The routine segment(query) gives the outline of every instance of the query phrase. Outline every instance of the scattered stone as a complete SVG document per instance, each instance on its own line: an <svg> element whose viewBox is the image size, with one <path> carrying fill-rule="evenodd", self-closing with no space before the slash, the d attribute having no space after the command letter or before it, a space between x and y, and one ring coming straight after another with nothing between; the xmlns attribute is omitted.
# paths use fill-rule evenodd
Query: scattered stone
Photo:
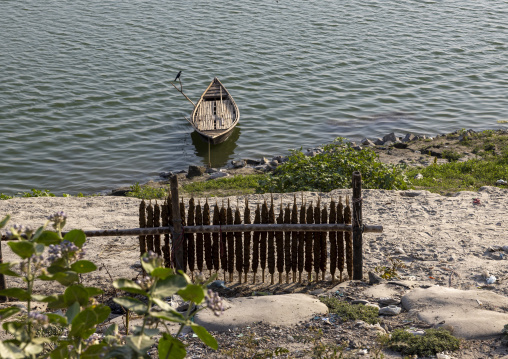
<svg viewBox="0 0 508 359"><path fill-rule="evenodd" d="M384 145L384 141L380 138L379 138L375 140L374 143L376 145Z"/></svg>
<svg viewBox="0 0 508 359"><path fill-rule="evenodd" d="M209 174L219 172L219 169L213 168L207 168L205 172Z"/></svg>
<svg viewBox="0 0 508 359"><path fill-rule="evenodd" d="M382 277L373 272L369 272L368 274L369 278L369 284L371 284L372 285L381 283L385 281Z"/></svg>
<svg viewBox="0 0 508 359"><path fill-rule="evenodd" d="M370 302L368 300L360 299L356 299L358 300L354 300L350 303L353 304L360 304L365 305Z"/></svg>
<svg viewBox="0 0 508 359"><path fill-rule="evenodd" d="M211 180L220 178L224 177L228 177L230 175L226 172L215 172L217 173L213 173L209 176L208 180Z"/></svg>
<svg viewBox="0 0 508 359"><path fill-rule="evenodd" d="M352 148L355 150L360 151L363 149L361 146L353 146Z"/></svg>
<svg viewBox="0 0 508 359"><path fill-rule="evenodd" d="M365 139L362 139L361 144L365 146L373 146L375 145L374 142L373 142L367 138L363 138Z"/></svg>
<svg viewBox="0 0 508 359"><path fill-rule="evenodd" d="M308 293L311 295L317 295L321 294L325 292L325 289L323 288L321 288L319 289L314 290Z"/></svg>
<svg viewBox="0 0 508 359"><path fill-rule="evenodd" d="M396 142L398 140L394 133L393 132L389 134L384 136L382 140L385 142L385 146L386 144L386 142Z"/></svg>
<svg viewBox="0 0 508 359"><path fill-rule="evenodd" d="M402 247L395 247L393 251L396 254L406 254L406 253Z"/></svg>
<svg viewBox="0 0 508 359"><path fill-rule="evenodd" d="M246 159L245 161L247 165L256 166L261 164L261 161L260 160Z"/></svg>
<svg viewBox="0 0 508 359"><path fill-rule="evenodd" d="M404 142L408 142L412 141L416 139L416 137L414 134L410 133L407 133L409 134L406 134L404 138L400 141Z"/></svg>
<svg viewBox="0 0 508 359"><path fill-rule="evenodd" d="M269 165L273 167L277 167L279 164L280 163L276 160L274 160L270 162Z"/></svg>
<svg viewBox="0 0 508 359"><path fill-rule="evenodd" d="M246 161L244 160L233 160L232 159L231 164L233 167L234 168L242 168L246 166Z"/></svg>
<svg viewBox="0 0 508 359"><path fill-rule="evenodd" d="M503 185L507 185L508 183L507 181L500 179L496 181L496 184Z"/></svg>
<svg viewBox="0 0 508 359"><path fill-rule="evenodd" d="M225 286L225 282L221 280L216 280L212 282L206 286L211 289L213 289L228 288Z"/></svg>
<svg viewBox="0 0 508 359"><path fill-rule="evenodd" d="M167 171L169 172L161 172L159 173L159 177L165 179L169 179L172 175L173 177L173 172Z"/></svg>
<svg viewBox="0 0 508 359"><path fill-rule="evenodd" d="M269 169L268 165L264 164L263 165L259 165L254 167L255 170L257 170L265 172L269 170L270 168Z"/></svg>
<svg viewBox="0 0 508 359"><path fill-rule="evenodd" d="M470 290L462 290L440 286L433 286L426 289L417 288L402 297L402 305L407 310L416 309L418 313L418 318L431 325L437 324L441 326L446 323L454 328L454 335L466 339L478 339L494 337L499 335L508 321L508 316L504 308L508 307L508 298L490 291ZM478 305L477 299L483 304Z"/></svg>
<svg viewBox="0 0 508 359"><path fill-rule="evenodd" d="M187 178L192 178L194 177L201 176L205 173L206 169L205 167L201 166L190 165L188 169L187 176Z"/></svg>
<svg viewBox="0 0 508 359"><path fill-rule="evenodd" d="M381 308L379 311L379 314L382 315L396 316L396 315L400 314L402 308L394 305L389 305L389 306Z"/></svg>
<svg viewBox="0 0 508 359"><path fill-rule="evenodd" d="M383 146L389 147L393 145L395 143L392 141L387 141L385 142L384 142Z"/></svg>
<svg viewBox="0 0 508 359"><path fill-rule="evenodd" d="M384 298L379 298L378 302L382 305L390 306L391 305L396 305L400 303L400 300L395 298L389 297L382 297Z"/></svg>
<svg viewBox="0 0 508 359"><path fill-rule="evenodd" d="M420 173L419 173L415 175L414 178L415 179L419 180L424 178L424 176Z"/></svg>

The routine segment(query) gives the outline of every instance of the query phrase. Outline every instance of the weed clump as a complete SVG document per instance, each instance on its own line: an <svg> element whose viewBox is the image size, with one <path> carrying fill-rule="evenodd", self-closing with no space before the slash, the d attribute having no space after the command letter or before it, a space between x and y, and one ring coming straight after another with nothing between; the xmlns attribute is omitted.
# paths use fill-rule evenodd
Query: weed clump
<svg viewBox="0 0 508 359"><path fill-rule="evenodd" d="M351 304L334 297L328 298L319 298L329 309L330 313L338 315L343 321L356 320L361 320L367 323L371 324L375 324L379 322L378 309L360 304Z"/></svg>
<svg viewBox="0 0 508 359"><path fill-rule="evenodd" d="M460 340L452 335L450 332L441 328L439 329L428 329L424 335L415 335L403 329L397 329L393 331L390 338L387 343L388 347L393 350L400 352L405 355L431 356L443 351L454 351L459 349L460 345Z"/></svg>
<svg viewBox="0 0 508 359"><path fill-rule="evenodd" d="M301 150L293 150L287 161L276 169L276 171L260 181L261 190L267 192L280 192L278 193L301 191L320 191L327 192L339 188L349 188L351 184L351 176L354 171L360 171L362 175L364 188L377 189L408 189L408 183L400 167L381 163L373 150L369 149L356 150L342 138L338 138L331 144L325 145L322 152L313 157L307 156Z"/></svg>

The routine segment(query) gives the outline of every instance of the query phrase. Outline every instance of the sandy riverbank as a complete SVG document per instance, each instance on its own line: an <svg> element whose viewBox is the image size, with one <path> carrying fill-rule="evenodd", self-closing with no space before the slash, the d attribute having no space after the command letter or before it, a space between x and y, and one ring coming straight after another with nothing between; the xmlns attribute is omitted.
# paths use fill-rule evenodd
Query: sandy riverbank
<svg viewBox="0 0 508 359"><path fill-rule="evenodd" d="M363 213L365 224L383 225L385 231L381 234L364 234L364 254L365 274L377 266L390 264L388 258L398 258L408 267L400 270L401 277L427 285L437 284L460 289L473 289L481 287L503 295L508 295L506 257L502 251L490 252L489 247L508 245L507 226L508 190L492 187L483 187L477 192L461 192L453 196L443 196L425 191L403 191L363 190ZM98 229L131 228L138 226L138 199L110 196L82 198L22 198L0 201L0 218L9 213L12 217L10 224L17 223L34 226L44 223L46 216L63 209L68 216L66 229L80 228L85 230ZM140 271L133 265L139 261L138 239L134 237L91 238L87 246L87 258L100 266L105 265L113 278L125 277L130 278L136 277ZM306 286L300 287L294 284L248 286L229 283L238 295L258 290L282 293L305 291ZM111 288L111 280L105 269L92 273L86 280L87 284L99 286L107 290ZM317 200L319 195L326 204L332 198L350 194L350 190L336 190L329 193L304 192L304 199L308 202ZM293 194L274 195L274 203L292 203ZM15 259L5 242L1 242L4 261L11 261ZM269 196L257 195L248 195L249 203L254 206ZM487 286L484 275L485 271L496 277L496 283ZM8 276L7 286L19 286L19 282ZM323 287L332 288L329 273ZM52 291L56 289L41 286L40 291ZM236 207L237 197L230 197L232 205ZM244 197L238 197L239 205L243 207ZM474 198L479 198L479 204L472 203Z"/></svg>

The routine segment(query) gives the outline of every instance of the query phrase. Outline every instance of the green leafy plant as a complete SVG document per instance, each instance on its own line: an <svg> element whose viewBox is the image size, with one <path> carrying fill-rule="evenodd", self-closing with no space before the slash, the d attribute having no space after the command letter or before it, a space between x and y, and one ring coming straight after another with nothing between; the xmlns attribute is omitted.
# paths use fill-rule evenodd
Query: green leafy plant
<svg viewBox="0 0 508 359"><path fill-rule="evenodd" d="M461 154L452 150L444 150L442 153L442 157L450 162L455 162L459 160L462 156Z"/></svg>
<svg viewBox="0 0 508 359"><path fill-rule="evenodd" d="M45 190L31 189L31 192L24 192L22 193L22 197L55 197L55 194L51 193L50 190L46 189Z"/></svg>
<svg viewBox="0 0 508 359"><path fill-rule="evenodd" d="M14 196L10 196L3 193L0 193L0 200L6 200L14 198L12 197Z"/></svg>
<svg viewBox="0 0 508 359"><path fill-rule="evenodd" d="M301 150L293 150L287 161L276 169L273 174L268 175L260 181L261 190L268 192L282 192L307 191L330 191L337 188L350 188L352 173L359 170L362 174L363 188L395 189L407 189L409 183L403 174L402 167L384 164L379 161L375 152L369 149L356 150L342 138L338 138L331 144L325 145L322 152L313 157L307 156Z"/></svg>
<svg viewBox="0 0 508 359"><path fill-rule="evenodd" d="M126 193L127 196L132 197L143 199L160 199L164 198L168 196L168 186L162 187L154 187L147 185L141 185L137 182L131 186L131 191Z"/></svg>
<svg viewBox="0 0 508 359"><path fill-rule="evenodd" d="M390 261L390 266L376 266L374 270L377 274L378 274L384 279L390 280L391 279L399 278L399 270L407 267L406 266L400 259L394 259L390 257L388 257L389 263Z"/></svg>
<svg viewBox="0 0 508 359"><path fill-rule="evenodd" d="M424 335L415 335L403 329L397 329L392 332L387 344L390 349L400 352L406 355L431 356L443 351L454 351L460 349L460 340L452 335L450 332L441 328L439 329L427 329Z"/></svg>
<svg viewBox="0 0 508 359"><path fill-rule="evenodd" d="M184 192L195 195L207 195L211 193L218 194L222 196L239 195L252 194L259 190L259 182L265 175L255 175L238 175L231 177L220 178L215 180L196 182L190 183L182 186L183 193Z"/></svg>
<svg viewBox="0 0 508 359"><path fill-rule="evenodd" d="M328 298L319 298L325 304L326 304L329 309L330 313L336 314L342 321L357 320L362 320L370 324L374 324L379 322L378 309L373 307L367 306L360 304L351 304L343 300L341 300L335 297L330 297Z"/></svg>
<svg viewBox="0 0 508 359"><path fill-rule="evenodd" d="M111 310L108 306L98 303L95 297L104 292L99 288L83 286L81 276L98 269L94 263L84 259L86 238L82 230L72 230L61 236L67 218L63 212L58 212L43 226L35 230L15 225L6 233L12 240L8 242L9 247L22 260L18 263L0 263L0 273L8 276L21 277L27 288L11 288L0 290L0 295L26 302L26 313L18 307L9 307L0 310L0 320L4 320L2 327L14 338L0 342L0 353L3 358L91 358L149 358L147 352L155 343L152 337L159 333L158 324L167 328L158 343L159 358L184 358L186 354L185 345L179 340L169 334L166 321L180 323L179 335L185 326L189 326L203 342L214 349L218 347L216 340L202 327L192 322L195 305L206 301L206 305L199 309L210 308L218 315L222 309L221 299L212 291L206 292L206 283L193 284L184 273L177 274L170 268L163 267L161 258L153 253L145 253L141 258L142 267L147 274L142 280L117 279L113 283L115 288L146 299L143 301L130 296L113 299L116 303L143 318L142 325L135 327L131 335L121 335L116 324L111 325L102 335L96 332L97 327L108 318ZM33 293L35 279L58 282L65 287L63 293L46 296ZM177 293L190 304L187 314L180 314L163 299ZM40 313L33 310L32 305L34 301L47 303L48 312ZM9 215L0 222L0 228L4 227L9 220ZM53 222L54 231L44 230L49 222ZM65 314L56 314L50 310L64 310Z"/></svg>

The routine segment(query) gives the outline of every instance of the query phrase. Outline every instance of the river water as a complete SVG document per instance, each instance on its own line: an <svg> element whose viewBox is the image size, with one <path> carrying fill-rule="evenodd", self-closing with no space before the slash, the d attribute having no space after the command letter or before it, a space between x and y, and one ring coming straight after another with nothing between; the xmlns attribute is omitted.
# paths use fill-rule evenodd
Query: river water
<svg viewBox="0 0 508 359"><path fill-rule="evenodd" d="M212 166L222 166L230 159L253 158L287 153L290 148L308 147L330 142L340 136L355 140L382 136L393 131L401 136L408 132L433 135L462 128L483 129L507 128L508 90L508 1L478 0L411 1L407 0L352 1L304 0L188 1L5 0L1 2L0 70L0 191L10 195L33 188L50 190L55 193L92 193L157 178L159 172L185 169L190 164L208 163L208 146L198 138L184 118L190 114L193 106L169 84L182 69L183 90L195 102L214 77L218 77L234 97L241 111L240 124L229 141L211 148Z"/></svg>

